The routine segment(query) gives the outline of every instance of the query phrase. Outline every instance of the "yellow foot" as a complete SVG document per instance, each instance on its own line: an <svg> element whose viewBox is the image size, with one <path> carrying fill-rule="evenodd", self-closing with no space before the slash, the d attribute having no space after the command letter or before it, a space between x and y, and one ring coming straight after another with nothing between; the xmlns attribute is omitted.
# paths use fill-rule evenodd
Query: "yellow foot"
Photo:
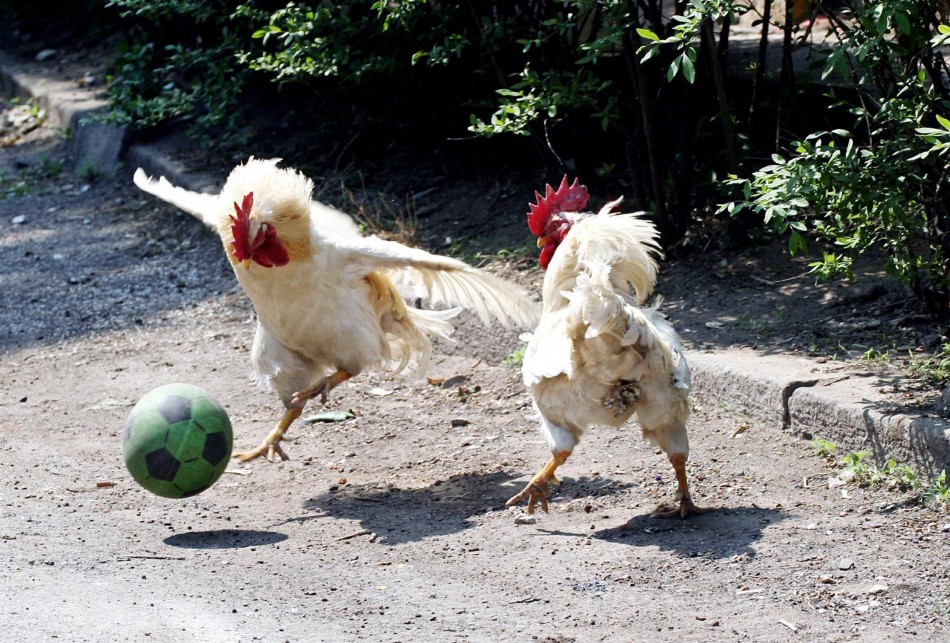
<svg viewBox="0 0 950 643"><path fill-rule="evenodd" d="M548 513L549 484L547 479L532 479L522 491L508 500L505 505L509 507L519 504L526 498L529 500L527 511L529 515L534 513L536 505L540 504L542 510L546 513ZM558 480L552 480L556 485Z"/></svg>
<svg viewBox="0 0 950 643"><path fill-rule="evenodd" d="M273 442L266 440L258 447L249 451L236 453L232 456L242 462L247 462L259 457L263 457L270 462L277 462L277 456L281 460L289 460L289 458L281 447L279 442Z"/></svg>
<svg viewBox="0 0 950 643"><path fill-rule="evenodd" d="M678 517L684 519L692 515L698 515L713 512L716 508L701 508L694 505L689 496L685 496L680 502L679 507L671 507L665 504L659 506L651 515L652 518L657 518L666 519Z"/></svg>
<svg viewBox="0 0 950 643"><path fill-rule="evenodd" d="M560 481L554 475L557 468L563 464L570 455L572 451L562 451L553 454L547 464L536 474L522 491L507 501L506 506L513 506L528 498L528 514L533 514L536 506L539 502L544 513L548 512L547 500L549 496L549 484L559 485Z"/></svg>
<svg viewBox="0 0 950 643"><path fill-rule="evenodd" d="M290 426L302 413L302 408L288 408L277 425L265 438L259 447L249 451L236 453L232 456L242 462L246 462L264 456L269 462L276 462L278 457L282 460L288 460L289 458L279 444L284 440L291 440L284 436Z"/></svg>

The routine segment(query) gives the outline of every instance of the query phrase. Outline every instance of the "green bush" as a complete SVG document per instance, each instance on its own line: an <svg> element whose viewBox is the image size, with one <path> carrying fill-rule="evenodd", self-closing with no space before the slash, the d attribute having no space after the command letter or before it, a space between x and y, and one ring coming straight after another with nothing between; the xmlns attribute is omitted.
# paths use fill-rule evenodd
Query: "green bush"
<svg viewBox="0 0 950 643"><path fill-rule="evenodd" d="M250 25L239 16L240 3L221 0L210 2L194 0L108 0L106 7L119 11L126 20L129 37L121 48L113 69L109 91L113 104L110 121L147 128L179 120L187 121L189 133L207 149L238 148L246 142L241 135L250 71L239 62L238 53L250 37Z"/></svg>
<svg viewBox="0 0 950 643"><path fill-rule="evenodd" d="M950 137L950 88L941 53L935 48L950 35L950 28L938 25L930 1L908 0L900 2L869 2L855 12L849 29L840 20L832 23L841 42L825 60L824 77L839 73L854 82L853 98L835 103L838 109L847 111L854 119L851 128L816 132L794 144L791 155L773 154L773 163L758 170L748 180L733 176L729 183L742 188L743 197L720 208L733 214L752 209L779 233L788 234L791 254L805 250L807 236L827 241L838 249L811 266L819 277L849 275L854 256L872 250L883 251L888 272L908 283L937 317L950 319L950 196L947 171Z"/></svg>
<svg viewBox="0 0 950 643"><path fill-rule="evenodd" d="M569 171L608 196L626 194L625 207L651 211L668 246L683 238L689 227L724 201L731 237L763 224L788 237L791 252L801 252L809 239L836 246L812 267L819 276L847 275L855 254L883 250L889 270L914 288L939 317L950 312L947 159L950 148L950 80L939 49L950 36L950 28L940 26L929 0L866 1L828 16L836 42L824 49L824 76L838 94L816 102L815 86L797 75L790 62L795 26L789 16L779 25L770 14L773 4L738 0L684 0L670 5L660 0L471 0L452 2L367 0L310 2L215 0L111 0L82 3L93 15L119 14L127 37L112 74L113 119L142 128L182 121L206 148L244 154L254 137L269 137L287 148L304 146L321 132L336 138L334 154L359 146L375 154L399 137L431 150L454 138L480 139L480 150L529 141L552 177ZM731 27L738 15L759 11L763 45L769 29L785 32L781 70L766 69L764 52L752 64L751 78L732 78L727 63ZM20 6L18 17L43 18L30 4ZM294 136L274 136L274 121Z"/></svg>

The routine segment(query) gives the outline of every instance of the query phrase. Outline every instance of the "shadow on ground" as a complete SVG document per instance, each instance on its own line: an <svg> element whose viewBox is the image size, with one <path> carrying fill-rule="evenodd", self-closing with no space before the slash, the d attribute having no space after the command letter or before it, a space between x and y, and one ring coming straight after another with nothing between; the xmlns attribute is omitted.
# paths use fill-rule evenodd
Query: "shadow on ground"
<svg viewBox="0 0 950 643"><path fill-rule="evenodd" d="M285 534L272 531L230 529L220 530L197 531L175 534L166 538L164 542L168 546L190 549L233 549L268 545L278 543L288 539Z"/></svg>
<svg viewBox="0 0 950 643"><path fill-rule="evenodd" d="M381 540L390 544L412 542L462 531L472 526L470 518L504 509L506 501L520 490L523 483L514 481L524 475L501 472L487 474L463 474L439 481L427 487L415 489L348 487L312 498L305 503L305 510L318 513L290 519L286 522L307 520L327 516L359 521L362 527L379 535ZM582 479L570 482L574 491L587 495L605 495L620 492L632 486L605 478L599 477L593 480Z"/></svg>
<svg viewBox="0 0 950 643"><path fill-rule="evenodd" d="M638 547L654 546L682 557L700 557L714 559L727 558L743 554L751 558L757 554L751 545L762 538L764 529L793 516L781 510L752 507L723 507L709 513L691 517L687 519L664 519L654 518L649 514L643 514L633 517L625 525L594 532L593 537Z"/></svg>
<svg viewBox="0 0 950 643"><path fill-rule="evenodd" d="M720 508L710 513L694 516L684 520L679 518L667 519L653 517L651 512L635 516L623 525L601 530L572 532L539 528L537 535L574 537L590 537L636 547L655 547L662 551L667 551L684 558L697 558L720 559L743 555L750 558L755 556L756 552L752 545L763 537L763 529L789 518L788 514L780 510L749 507Z"/></svg>

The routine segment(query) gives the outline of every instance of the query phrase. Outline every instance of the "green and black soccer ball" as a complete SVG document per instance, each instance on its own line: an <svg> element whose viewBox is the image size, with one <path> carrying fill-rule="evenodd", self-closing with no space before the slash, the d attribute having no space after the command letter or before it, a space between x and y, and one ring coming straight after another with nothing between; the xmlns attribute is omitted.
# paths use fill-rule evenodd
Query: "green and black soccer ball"
<svg viewBox="0 0 950 643"><path fill-rule="evenodd" d="M231 455L233 441L231 424L225 411L213 397L200 387L182 383L175 383L156 388L141 398L129 414L123 430L123 454L126 467L137 482L152 493L169 498L180 498L196 495L213 485L225 470Z"/></svg>

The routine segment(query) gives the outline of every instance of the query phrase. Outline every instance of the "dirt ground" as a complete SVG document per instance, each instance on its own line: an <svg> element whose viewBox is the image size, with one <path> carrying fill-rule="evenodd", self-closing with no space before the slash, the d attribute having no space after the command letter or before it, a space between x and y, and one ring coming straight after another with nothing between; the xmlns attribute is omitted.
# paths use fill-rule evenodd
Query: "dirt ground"
<svg viewBox="0 0 950 643"><path fill-rule="evenodd" d="M233 465L213 488L194 498L167 501L134 484L122 464L120 430L133 403L148 390L174 380L201 384L222 402L231 416L237 448L255 446L281 413L275 396L250 384L248 356L254 313L230 273L217 240L195 221L134 191L128 176L90 183L54 171L62 148L38 127L0 150L0 453L0 594L8 597L0 616L5 641L154 641L857 641L943 640L950 615L950 518L891 491L829 486L813 446L696 395L692 422L690 473L695 501L719 511L684 521L651 519L653 507L672 498L674 485L667 459L641 442L636 426L592 431L561 471L564 480L548 514L531 519L504 504L547 459L517 367L502 363L520 345L516 333L462 323L455 346L439 345L429 380L358 378L337 388L328 406L355 412L350 422L294 427L288 463ZM738 344L846 361L854 367L859 338L881 337L913 352L927 341L903 290L882 280L859 297L852 291L813 287L764 249L733 257L716 253L666 263L660 289L671 319L695 349ZM443 202L476 204L465 182L443 182L420 208L418 241L443 252L475 227L472 220L441 216ZM527 195L503 183L478 207L512 214L497 233L519 230ZM491 268L535 287L540 275L518 252L510 264L494 263ZM927 405L937 391L925 386L895 397L895 404ZM875 310L894 314L860 330Z"/></svg>

